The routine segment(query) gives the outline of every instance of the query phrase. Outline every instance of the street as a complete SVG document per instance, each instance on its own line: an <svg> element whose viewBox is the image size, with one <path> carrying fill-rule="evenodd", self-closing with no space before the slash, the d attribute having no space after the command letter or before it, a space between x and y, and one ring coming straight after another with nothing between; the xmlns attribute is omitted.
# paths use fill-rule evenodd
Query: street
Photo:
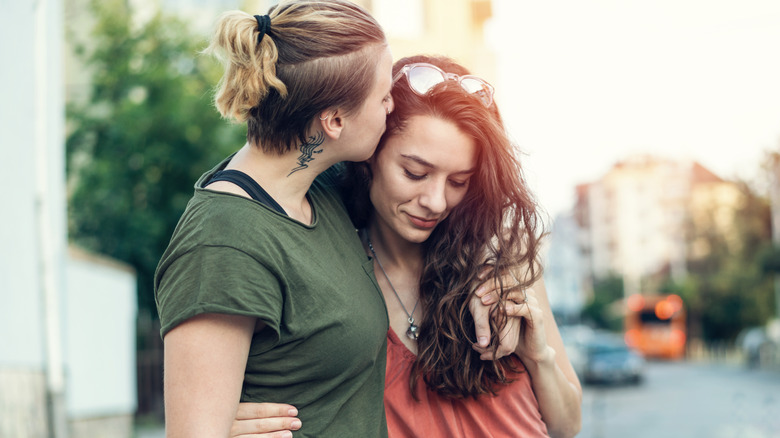
<svg viewBox="0 0 780 438"><path fill-rule="evenodd" d="M637 386L583 386L583 428L577 438L658 438L662 437L689 438L780 438L780 371L748 370L742 366L689 362L647 362L644 382Z"/></svg>

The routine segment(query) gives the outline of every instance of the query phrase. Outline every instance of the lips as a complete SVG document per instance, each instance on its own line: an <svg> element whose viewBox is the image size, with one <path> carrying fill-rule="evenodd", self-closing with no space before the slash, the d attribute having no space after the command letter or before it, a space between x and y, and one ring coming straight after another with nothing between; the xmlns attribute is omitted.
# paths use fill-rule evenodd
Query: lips
<svg viewBox="0 0 780 438"><path fill-rule="evenodd" d="M426 229L430 229L435 227L438 223L438 219L426 219L414 216L407 213L407 215L412 223L414 225L420 228Z"/></svg>

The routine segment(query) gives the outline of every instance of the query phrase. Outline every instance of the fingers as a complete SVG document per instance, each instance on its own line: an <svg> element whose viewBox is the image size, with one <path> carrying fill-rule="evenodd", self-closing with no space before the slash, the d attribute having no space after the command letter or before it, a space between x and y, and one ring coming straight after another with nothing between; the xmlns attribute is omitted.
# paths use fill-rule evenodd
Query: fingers
<svg viewBox="0 0 780 438"><path fill-rule="evenodd" d="M266 419L260 419L235 421L231 427L230 436L232 438L292 438L292 431L297 430L301 428L301 423L299 419L283 418L268 418Z"/></svg>
<svg viewBox="0 0 780 438"><path fill-rule="evenodd" d="M513 353L517 346L519 338L519 332L520 320L515 318L509 320L504 328L499 335L499 344L495 352L495 357L493 351L484 347L473 345L472 348L480 354L480 360L490 360L499 359Z"/></svg>
<svg viewBox="0 0 780 438"><path fill-rule="evenodd" d="M482 304L476 296L471 299L470 307L475 326L475 331L477 339L477 346L486 347L489 345L490 333L490 310L491 308Z"/></svg>
<svg viewBox="0 0 780 438"><path fill-rule="evenodd" d="M273 417L295 417L298 413L297 409L293 406L288 404L272 403L240 403L238 409L236 418L240 420L247 419L259 419Z"/></svg>
<svg viewBox="0 0 780 438"><path fill-rule="evenodd" d="M474 292L476 296L481 298L495 289L495 286L491 280L485 280L488 274L492 268L488 266L483 268L480 272L478 276L479 280L482 281ZM490 304L489 302L484 304Z"/></svg>
<svg viewBox="0 0 780 438"><path fill-rule="evenodd" d="M509 270L501 276L501 282L488 280L484 282L475 290L475 294L482 299L483 304L488 305L494 304L498 302L498 298L502 289L499 285L503 284L503 289L506 291L510 291L517 288L521 283L512 272Z"/></svg>
<svg viewBox="0 0 780 438"><path fill-rule="evenodd" d="M480 359L485 361L490 360L494 360L493 351L474 345L471 347L480 354ZM513 351L508 348L504 348L503 346L499 346L495 353L495 361L503 357L510 355Z"/></svg>
<svg viewBox="0 0 780 438"><path fill-rule="evenodd" d="M258 418L243 420L236 420L230 428L230 436L243 438L252 437L275 438L292 437L291 431L301 429L301 420L290 417L275 417L273 418Z"/></svg>
<svg viewBox="0 0 780 438"><path fill-rule="evenodd" d="M477 295L481 300L482 304L488 306L495 304L499 301L498 295L498 291L495 289L486 290L488 289L486 288L482 291L483 295Z"/></svg>
<svg viewBox="0 0 780 438"><path fill-rule="evenodd" d="M506 312L509 317L515 317L534 318L536 314L541 311L539 305L535 292L531 289L511 291L507 296L507 300L505 304L505 308Z"/></svg>
<svg viewBox="0 0 780 438"><path fill-rule="evenodd" d="M292 438L292 431L297 430L301 428L301 423L299 419L279 418L235 421L232 426L229 437L234 438Z"/></svg>
<svg viewBox="0 0 780 438"><path fill-rule="evenodd" d="M253 438L292 438L292 430L299 430L302 426L300 419L294 417L299 413L296 408L288 404L265 403L240 403L236 419L231 426L230 437Z"/></svg>

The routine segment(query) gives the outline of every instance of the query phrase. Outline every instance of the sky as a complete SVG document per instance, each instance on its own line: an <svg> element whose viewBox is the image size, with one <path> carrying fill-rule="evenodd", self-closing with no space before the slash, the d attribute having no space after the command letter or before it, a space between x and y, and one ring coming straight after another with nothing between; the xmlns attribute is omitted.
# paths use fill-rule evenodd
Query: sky
<svg viewBox="0 0 780 438"><path fill-rule="evenodd" d="M651 154L674 159L695 160L724 178L757 179L765 150L780 150L780 0L559 0L553 1L493 0L493 17L486 28L486 39L497 55L496 98L510 132L522 151L526 174L542 205L551 216L570 210L574 201L574 186L598 180L612 165L635 154Z"/></svg>

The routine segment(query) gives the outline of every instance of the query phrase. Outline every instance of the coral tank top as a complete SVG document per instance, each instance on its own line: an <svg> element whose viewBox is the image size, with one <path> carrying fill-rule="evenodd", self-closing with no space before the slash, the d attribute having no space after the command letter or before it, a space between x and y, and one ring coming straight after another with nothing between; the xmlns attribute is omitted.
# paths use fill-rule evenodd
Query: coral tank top
<svg viewBox="0 0 780 438"><path fill-rule="evenodd" d="M418 381L416 389L419 401L415 400L409 389L409 380L412 365L416 357L401 341L392 329L388 330L387 363L384 399L389 438L425 438L478 437L493 438L548 437L546 426L542 420L538 404L532 389L529 375L517 360L521 372L509 375L513 382L499 390L497 396L485 395L475 398L448 399L427 388L421 377Z"/></svg>

